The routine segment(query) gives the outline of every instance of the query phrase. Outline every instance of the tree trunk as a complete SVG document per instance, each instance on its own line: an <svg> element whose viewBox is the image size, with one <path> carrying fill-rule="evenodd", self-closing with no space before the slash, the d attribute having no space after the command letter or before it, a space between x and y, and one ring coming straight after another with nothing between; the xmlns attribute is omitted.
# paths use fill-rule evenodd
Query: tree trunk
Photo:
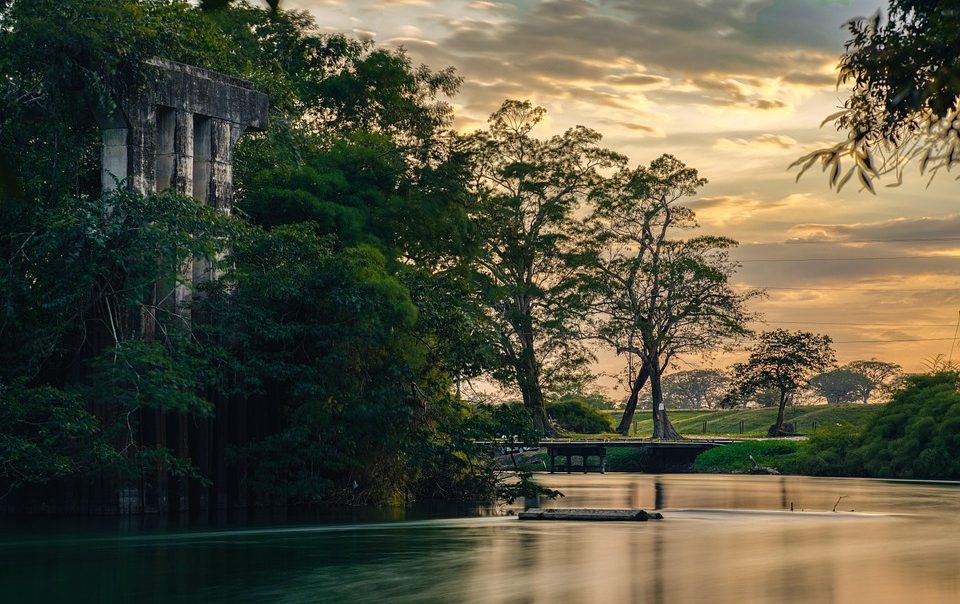
<svg viewBox="0 0 960 604"><path fill-rule="evenodd" d="M663 399L663 395L661 381L661 369L658 356L654 355L648 363L651 386L652 400L653 426L653 438L665 440L681 440L681 437L669 420Z"/></svg>
<svg viewBox="0 0 960 604"><path fill-rule="evenodd" d="M649 373L645 363L641 368L633 383L630 396L626 404L624 412L616 431L620 434L625 436L629 435L630 427L634 417L639 398L639 394L648 379Z"/></svg>
<svg viewBox="0 0 960 604"><path fill-rule="evenodd" d="M782 435L782 430L784 419L785 408L787 400L787 396L785 392L780 392L779 408L776 423L771 428L768 434L770 436L778 436Z"/></svg>
<svg viewBox="0 0 960 604"><path fill-rule="evenodd" d="M524 347L517 369L517 376L523 398L524 405L531 414L534 428L542 433L543 437L552 437L560 435L551 425L545 407L545 403L539 378L539 370L534 352L532 337L529 341L524 341Z"/></svg>

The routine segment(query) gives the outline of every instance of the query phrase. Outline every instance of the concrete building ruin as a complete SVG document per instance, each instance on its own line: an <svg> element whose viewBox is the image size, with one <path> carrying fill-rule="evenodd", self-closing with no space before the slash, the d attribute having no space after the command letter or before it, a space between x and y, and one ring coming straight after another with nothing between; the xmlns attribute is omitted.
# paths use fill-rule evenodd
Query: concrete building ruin
<svg viewBox="0 0 960 604"><path fill-rule="evenodd" d="M267 128L268 96L254 90L252 83L205 69L165 60L155 59L149 62L160 74L137 98L120 100L113 114L99 117L103 133L101 178L104 191L123 186L145 195L172 189L228 213L232 209L233 186L232 162L234 145L248 131L263 131ZM191 294L190 281L195 285L209 279L212 268L209 261L198 259L185 266L184 283L178 286L158 284L154 302L168 304L182 314ZM146 333L153 332L155 317L145 316L143 329Z"/></svg>
<svg viewBox="0 0 960 604"><path fill-rule="evenodd" d="M114 114L100 118L103 131L102 178L104 190L115 188L118 182L143 194L150 194L170 188L226 211L230 210L232 199L232 166L233 148L239 138L248 131L264 131L267 126L268 96L254 90L252 83L208 70L169 61L155 59L149 63L160 71L160 78L136 99L123 100Z"/></svg>
<svg viewBox="0 0 960 604"><path fill-rule="evenodd" d="M157 59L150 62L160 75L133 99L120 99L113 114L97 116L103 133L101 178L104 191L120 186L147 195L171 189L225 212L231 212L233 192L233 148L241 136L249 131L263 131L267 128L268 96L255 90L250 82L188 65ZM214 418L188 418L187 414L144 409L139 412L143 445L169 448L179 457L192 459L203 476L213 480L210 487L181 478L171 478L164 473L115 492L112 487L105 488L106 497L90 497L92 511L112 513L164 512L218 508L243 504L238 479L227 466L225 452L230 443L245 443L249 435L246 410L242 402L232 406L221 400L214 400ZM147 338L156 332L156 308L167 303L181 316L188 315L187 304L194 286L209 278L213 269L209 260L195 259L187 262L180 285L157 283L151 300L146 301L142 329Z"/></svg>

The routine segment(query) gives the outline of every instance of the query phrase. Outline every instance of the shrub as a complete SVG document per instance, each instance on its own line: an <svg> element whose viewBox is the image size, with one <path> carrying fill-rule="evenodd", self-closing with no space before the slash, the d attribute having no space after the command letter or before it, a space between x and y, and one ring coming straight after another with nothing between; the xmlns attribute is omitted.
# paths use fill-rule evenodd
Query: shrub
<svg viewBox="0 0 960 604"><path fill-rule="evenodd" d="M581 401L571 400L551 404L547 406L548 415L558 423L564 430L575 433L594 434L612 431L612 426L608 417L604 414L589 407Z"/></svg>
<svg viewBox="0 0 960 604"><path fill-rule="evenodd" d="M960 375L954 372L942 372L931 375L909 376L903 389L895 393L890 403L866 424L854 456L870 476L899 478L952 479L960 478L960 392L958 386Z"/></svg>
<svg viewBox="0 0 960 604"><path fill-rule="evenodd" d="M773 467L785 473L796 473L798 469L798 456L802 443L795 441L778 441L745 441L719 447L707 451L697 456L692 466L693 470L706 472L717 471L722 472L750 470L752 466L750 455L754 458L759 465Z"/></svg>

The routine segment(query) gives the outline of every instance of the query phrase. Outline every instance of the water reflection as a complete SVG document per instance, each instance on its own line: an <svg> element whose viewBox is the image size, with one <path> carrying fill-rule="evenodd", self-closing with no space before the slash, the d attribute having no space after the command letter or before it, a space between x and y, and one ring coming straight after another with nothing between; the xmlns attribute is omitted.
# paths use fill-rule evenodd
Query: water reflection
<svg viewBox="0 0 960 604"><path fill-rule="evenodd" d="M950 485L756 476L608 475L543 475L545 485L565 491L566 498L545 505L665 509L665 521L642 523L521 523L511 516L390 521L388 516L364 521L270 524L202 530L124 531L100 529L64 535L64 526L41 533L6 530L0 535L0 579L5 601L190 602L481 602L510 603L601 602L960 602L957 570L960 551L960 490ZM838 514L830 511L842 495L838 510L857 510Z"/></svg>

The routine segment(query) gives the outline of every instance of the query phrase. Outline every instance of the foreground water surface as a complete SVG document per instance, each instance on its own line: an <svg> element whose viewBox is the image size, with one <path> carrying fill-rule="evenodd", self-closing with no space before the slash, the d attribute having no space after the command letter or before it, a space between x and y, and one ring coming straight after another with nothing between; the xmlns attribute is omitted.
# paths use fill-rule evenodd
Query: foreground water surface
<svg viewBox="0 0 960 604"><path fill-rule="evenodd" d="M661 522L621 523L523 522L508 514L524 507L471 510L481 516L449 518L438 512L391 510L361 516L303 520L268 518L242 524L225 520L218 526L161 525L157 519L24 519L0 523L0 600L7 602L487 602L499 603L614 602L815 602L819 603L906 602L960 602L960 487L950 484L765 476L595 474L541 476L542 483L565 492L566 498L542 505L561 507L633 507L664 510Z"/></svg>

